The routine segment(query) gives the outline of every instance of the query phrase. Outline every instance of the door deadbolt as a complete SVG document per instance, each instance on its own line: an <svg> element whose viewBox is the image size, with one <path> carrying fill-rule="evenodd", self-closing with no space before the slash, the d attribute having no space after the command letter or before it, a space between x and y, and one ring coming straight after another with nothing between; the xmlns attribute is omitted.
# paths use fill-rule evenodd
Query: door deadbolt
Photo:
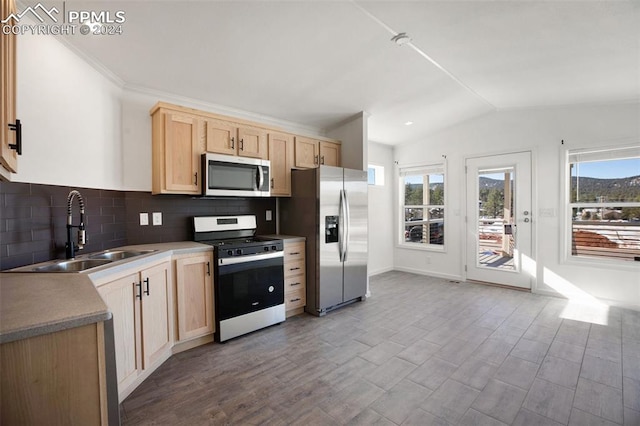
<svg viewBox="0 0 640 426"><path fill-rule="evenodd" d="M529 215L529 211L525 211L522 213L526 216Z"/></svg>
<svg viewBox="0 0 640 426"><path fill-rule="evenodd" d="M526 223L528 223L530 221L529 218L525 218L524 221Z"/></svg>

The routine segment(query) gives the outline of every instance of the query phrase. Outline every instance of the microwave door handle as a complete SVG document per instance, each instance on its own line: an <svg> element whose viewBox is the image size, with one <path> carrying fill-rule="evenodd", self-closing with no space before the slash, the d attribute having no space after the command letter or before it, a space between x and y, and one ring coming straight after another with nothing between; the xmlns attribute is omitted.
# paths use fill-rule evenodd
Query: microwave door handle
<svg viewBox="0 0 640 426"><path fill-rule="evenodd" d="M258 167L258 177L259 175L258 182L258 188L256 189L260 190L262 187L264 183L263 168L260 164Z"/></svg>

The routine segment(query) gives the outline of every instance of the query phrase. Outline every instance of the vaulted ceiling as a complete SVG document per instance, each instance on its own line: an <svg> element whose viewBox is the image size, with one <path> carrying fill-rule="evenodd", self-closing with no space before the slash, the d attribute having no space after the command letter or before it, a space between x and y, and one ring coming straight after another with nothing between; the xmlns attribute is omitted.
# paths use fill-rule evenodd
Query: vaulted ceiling
<svg viewBox="0 0 640 426"><path fill-rule="evenodd" d="M637 101L640 97L640 4L636 1L206 1L67 1L66 10L123 10L126 15L122 35L101 36L77 34L66 38L77 50L118 77L125 86L152 89L324 129L328 129L360 111L369 112L369 139L391 145L422 140L429 134L459 122L497 110L565 105ZM406 32L412 42L399 46L390 40L398 32ZM41 1L47 6L57 5L62 11L62 1Z"/></svg>

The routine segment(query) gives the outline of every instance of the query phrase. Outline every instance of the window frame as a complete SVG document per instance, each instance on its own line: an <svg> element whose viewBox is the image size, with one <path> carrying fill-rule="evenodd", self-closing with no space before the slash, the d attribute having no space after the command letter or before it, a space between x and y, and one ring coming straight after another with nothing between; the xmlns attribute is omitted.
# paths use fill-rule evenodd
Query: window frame
<svg viewBox="0 0 640 426"><path fill-rule="evenodd" d="M447 171L446 162L441 162L437 163L429 163L417 165L405 166L399 166L396 175L398 179L398 223L396 244L398 248L431 251L445 253L447 245L447 238L446 225L448 222L448 216ZM405 241L405 209L410 207L422 208L426 210L436 208L442 208L444 211L442 220L444 236L442 244L437 244ZM427 204L411 206L405 205L405 191L404 178L407 174L418 176L423 176L426 174L443 176L443 188L444 204ZM419 223L431 223L430 219Z"/></svg>
<svg viewBox="0 0 640 426"><path fill-rule="evenodd" d="M563 214L561 219L562 227L561 257L560 262L564 264L598 267L607 269L626 270L640 270L640 262L630 261L601 256L593 256L576 254L572 254L573 222L573 208L596 208L619 207L640 207L640 202L572 202L571 197L571 171L572 157L584 156L588 158L603 153L600 161L613 160L615 156L611 155L607 158L607 153L612 153L616 151L640 149L640 142L605 146L599 146L587 148L565 148L560 151L562 178L561 205Z"/></svg>

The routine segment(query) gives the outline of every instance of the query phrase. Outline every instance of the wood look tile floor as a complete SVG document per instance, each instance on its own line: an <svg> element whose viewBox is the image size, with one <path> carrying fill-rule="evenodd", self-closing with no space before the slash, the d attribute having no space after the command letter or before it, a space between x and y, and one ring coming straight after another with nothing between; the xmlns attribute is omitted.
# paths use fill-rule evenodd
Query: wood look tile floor
<svg viewBox="0 0 640 426"><path fill-rule="evenodd" d="M640 312L611 307L603 318L584 306L571 306L566 300L510 290L391 271L371 278L372 297L319 318L304 314L290 319L282 324L247 335L224 344L209 344L173 356L123 402L121 410L122 425L156 424L161 425L374 425L640 425ZM588 314L601 321L582 321L566 318L567 314Z"/></svg>

